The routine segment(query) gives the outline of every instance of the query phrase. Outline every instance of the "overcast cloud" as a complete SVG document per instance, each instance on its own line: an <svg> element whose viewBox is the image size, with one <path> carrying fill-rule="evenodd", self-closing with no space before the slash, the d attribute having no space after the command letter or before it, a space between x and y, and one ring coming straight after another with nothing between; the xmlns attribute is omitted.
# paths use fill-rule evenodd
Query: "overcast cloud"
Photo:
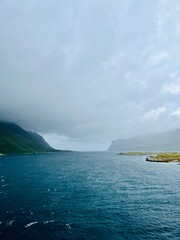
<svg viewBox="0 0 180 240"><path fill-rule="evenodd" d="M180 127L180 0L174 0L78 0L27 0L23 1L13 0L0 0L0 114L1 119L15 122L27 129L39 132L55 147L64 149L85 150L103 150L108 147L112 139L159 132Z"/></svg>

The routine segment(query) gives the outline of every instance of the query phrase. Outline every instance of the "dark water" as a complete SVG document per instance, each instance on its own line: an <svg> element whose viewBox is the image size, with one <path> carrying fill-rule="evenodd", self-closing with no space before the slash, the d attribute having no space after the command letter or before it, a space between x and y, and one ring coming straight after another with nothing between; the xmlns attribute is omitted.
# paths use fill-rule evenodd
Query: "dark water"
<svg viewBox="0 0 180 240"><path fill-rule="evenodd" d="M0 158L0 240L34 240L79 239L96 239L100 240L113 239L128 239L132 240L149 239L180 239L180 166L176 163L153 163L145 162L144 157L117 156L112 153L61 153L56 154L16 156Z"/></svg>

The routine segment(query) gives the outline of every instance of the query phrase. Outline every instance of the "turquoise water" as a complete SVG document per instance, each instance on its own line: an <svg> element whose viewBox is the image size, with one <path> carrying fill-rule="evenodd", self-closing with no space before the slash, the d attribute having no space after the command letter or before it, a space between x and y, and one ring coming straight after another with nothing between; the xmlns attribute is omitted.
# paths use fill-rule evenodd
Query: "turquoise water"
<svg viewBox="0 0 180 240"><path fill-rule="evenodd" d="M131 239L135 240L146 239L180 239L180 166L176 163L154 163L146 162L144 156L117 156L113 153L85 153L62 153L39 155L24 155L4 157L0 157L0 240L13 240L30 239L34 240L79 239L97 240L116 239Z"/></svg>

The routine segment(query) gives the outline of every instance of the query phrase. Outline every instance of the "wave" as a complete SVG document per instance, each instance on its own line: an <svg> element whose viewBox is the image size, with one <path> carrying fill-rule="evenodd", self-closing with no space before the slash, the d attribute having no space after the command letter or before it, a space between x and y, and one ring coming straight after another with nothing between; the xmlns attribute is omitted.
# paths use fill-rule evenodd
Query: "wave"
<svg viewBox="0 0 180 240"><path fill-rule="evenodd" d="M44 224L52 223L56 221L54 220L50 220L48 221L44 221Z"/></svg>
<svg viewBox="0 0 180 240"><path fill-rule="evenodd" d="M32 222L25 225L25 228L27 228L33 225L39 223L36 221L34 222Z"/></svg>

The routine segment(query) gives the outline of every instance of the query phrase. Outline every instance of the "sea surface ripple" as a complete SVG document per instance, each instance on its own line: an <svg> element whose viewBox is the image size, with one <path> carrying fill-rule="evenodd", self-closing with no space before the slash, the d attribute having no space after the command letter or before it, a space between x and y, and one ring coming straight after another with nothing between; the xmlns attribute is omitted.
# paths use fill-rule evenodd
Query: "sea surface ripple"
<svg viewBox="0 0 180 240"><path fill-rule="evenodd" d="M164 240L168 239L180 239L180 166L176 163L152 163L146 162L144 156L118 156L114 153L104 152L66 152L60 153L36 155L19 155L0 157L0 239L3 240L55 240L63 239L96 240L123 240L160 239Z"/></svg>

